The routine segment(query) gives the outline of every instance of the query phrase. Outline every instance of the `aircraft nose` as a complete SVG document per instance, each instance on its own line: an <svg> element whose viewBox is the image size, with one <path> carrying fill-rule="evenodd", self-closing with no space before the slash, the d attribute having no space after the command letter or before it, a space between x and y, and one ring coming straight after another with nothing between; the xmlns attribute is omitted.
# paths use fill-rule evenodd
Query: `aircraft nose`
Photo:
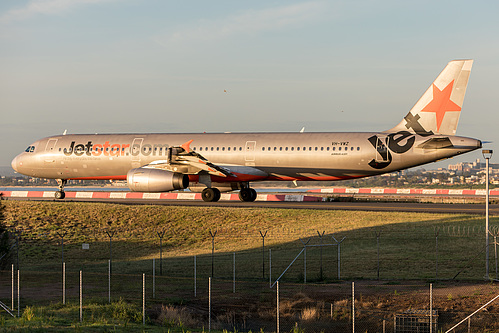
<svg viewBox="0 0 499 333"><path fill-rule="evenodd" d="M18 169L17 171L18 165L18 156L17 156L12 160L11 165L12 167L17 173Z"/></svg>
<svg viewBox="0 0 499 333"><path fill-rule="evenodd" d="M13 169L17 172L21 173L21 171L20 170L23 165L23 157L22 159L21 155L22 154L18 155L12 160L11 165Z"/></svg>

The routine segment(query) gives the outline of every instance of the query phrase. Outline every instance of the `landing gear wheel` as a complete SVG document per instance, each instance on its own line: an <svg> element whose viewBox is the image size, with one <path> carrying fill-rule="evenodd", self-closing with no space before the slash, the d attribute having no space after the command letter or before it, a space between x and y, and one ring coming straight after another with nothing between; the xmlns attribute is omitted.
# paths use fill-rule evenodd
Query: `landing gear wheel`
<svg viewBox="0 0 499 333"><path fill-rule="evenodd" d="M251 202L255 201L257 197L257 193L254 189L250 188L244 188L240 190L239 195L239 199L244 202Z"/></svg>
<svg viewBox="0 0 499 333"><path fill-rule="evenodd" d="M66 185L67 181L67 179L58 179L57 181L59 185L59 191L55 192L55 198L59 200L61 200L65 198L64 186Z"/></svg>
<svg viewBox="0 0 499 333"><path fill-rule="evenodd" d="M216 188L205 188L202 192L201 194L203 201L208 202L216 202L220 199L221 195L220 191Z"/></svg>

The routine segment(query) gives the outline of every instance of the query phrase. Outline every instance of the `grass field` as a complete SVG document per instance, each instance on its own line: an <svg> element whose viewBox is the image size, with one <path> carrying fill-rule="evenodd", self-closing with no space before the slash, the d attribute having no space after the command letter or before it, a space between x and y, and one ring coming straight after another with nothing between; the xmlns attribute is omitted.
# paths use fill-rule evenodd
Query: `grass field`
<svg viewBox="0 0 499 333"><path fill-rule="evenodd" d="M24 274L23 287L33 296L27 296L23 303L33 305L28 314L32 320L24 320L23 324L33 329L48 323L34 320L48 314L56 323L57 313L61 309L58 290L61 268L61 240L60 235L64 234L64 257L68 273L68 285L77 285L77 271L83 270L95 296L94 310L88 309L97 324L95 330L105 331L113 325L135 325L138 309L127 309L117 300L111 305L106 304L108 260L110 256L108 232L114 233L112 240L113 273L121 282L113 284L113 294L136 301L140 300L141 273L151 275L152 258L156 258L156 274L159 275L160 240L157 233L165 231L162 242L163 250L163 274L172 284L163 287L163 293L181 295L192 292L193 259L196 255L197 280L204 282L211 273L211 254L212 238L209 231L216 232L214 267L216 279L232 280L234 253L236 260L236 277L241 283L269 281L269 249L272 249L272 280L276 279L303 248L300 238L311 246L321 244L317 231L324 232L323 244L336 244L335 240L344 239L341 245L341 280L378 279L378 251L377 234L379 238L379 275L382 280L412 280L433 281L437 276L437 233L438 237L438 278L442 279L481 280L484 275L484 217L456 214L396 213L248 208L238 209L211 207L175 207L63 202L4 201L5 208L6 226L20 233L19 265ZM308 283L337 283L338 271L338 245L323 247L323 280L320 280L320 247L308 247L306 269L303 254L283 277L282 282L295 283L302 282L306 273ZM74 320L63 320L62 327L91 330L74 322L75 310L70 307L62 309ZM43 293L43 297L37 297L35 290L50 284L58 286ZM499 218L491 217L491 226L497 231ZM250 297L266 297L258 287ZM262 238L259 231L266 232L264 253L262 258ZM182 303L182 296L176 296L169 300L174 303ZM9 281L10 271L3 271L1 279ZM89 250L82 250L82 242L91 245ZM14 324L8 320L0 326L8 327ZM200 281L200 292L207 288ZM46 299L51 299L52 305L46 305ZM172 325L171 329L179 329L180 325ZM124 320L120 310L127 313ZM490 256L494 259L494 247ZM491 261L491 273L495 264ZM1 295L8 295L7 289ZM265 269L262 273L263 258Z"/></svg>

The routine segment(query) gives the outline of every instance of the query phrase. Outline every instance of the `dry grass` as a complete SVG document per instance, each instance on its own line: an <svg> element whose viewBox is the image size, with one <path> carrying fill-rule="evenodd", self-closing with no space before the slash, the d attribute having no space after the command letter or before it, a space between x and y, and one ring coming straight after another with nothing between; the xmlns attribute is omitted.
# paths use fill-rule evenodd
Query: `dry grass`
<svg viewBox="0 0 499 333"><path fill-rule="evenodd" d="M211 253L211 238L208 231L216 231L216 253L237 251L241 266L246 270L238 270L240 274L261 272L261 255L259 251L262 241L259 231L268 231L265 243L276 254L275 271L282 271L298 252L302 246L299 238L306 239L312 237L311 244L318 244L317 231L326 231L325 242L332 243L331 234L338 239L347 238L342 245L343 275L353 278L374 278L376 273L376 245L375 230L381 231L381 278L430 278L434 276L434 236L436 228L447 229L447 233L441 232L439 240L440 256L447 263L439 265L439 274L451 277L467 264L466 259L474 255L481 242L483 217L458 214L402 213L394 212L367 212L251 208L239 209L216 207L170 207L151 205L125 205L97 203L24 201L6 200L6 225L21 232L23 243L21 258L26 265L39 265L44 262L55 264L60 256L60 234L64 233L65 257L78 261L107 264L109 239L105 230L114 231L113 244L113 259L137 262L159 257L159 244L158 231L165 231L163 242L163 256L170 259L169 268L175 271L183 271L192 265L192 255L203 255ZM325 274L330 278L335 276L336 268L335 257L336 247L329 247ZM312 248L307 255L311 260L309 267L311 272L317 272L318 249ZM470 237L461 239L454 234L455 229L464 233L465 227ZM475 267L471 267L459 277L473 277ZM92 251L81 252L81 243L90 243ZM300 269L296 268L287 275L299 279ZM498 218L492 217L490 225L498 225ZM315 273L308 276L309 281L318 278ZM230 272L230 260L223 269Z"/></svg>
<svg viewBox="0 0 499 333"><path fill-rule="evenodd" d="M194 317L186 308L167 305L163 305L160 313L157 320L162 326L186 328L187 327L195 327L199 324L199 320Z"/></svg>

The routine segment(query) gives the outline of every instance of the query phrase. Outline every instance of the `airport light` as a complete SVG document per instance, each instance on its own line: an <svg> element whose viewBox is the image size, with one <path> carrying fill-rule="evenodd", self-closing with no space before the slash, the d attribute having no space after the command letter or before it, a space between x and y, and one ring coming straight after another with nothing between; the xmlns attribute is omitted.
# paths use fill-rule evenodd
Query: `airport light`
<svg viewBox="0 0 499 333"><path fill-rule="evenodd" d="M486 226L485 230L486 234L486 277L488 280L489 276L489 161L493 153L493 150L482 150L483 157L485 158L486 162Z"/></svg>

